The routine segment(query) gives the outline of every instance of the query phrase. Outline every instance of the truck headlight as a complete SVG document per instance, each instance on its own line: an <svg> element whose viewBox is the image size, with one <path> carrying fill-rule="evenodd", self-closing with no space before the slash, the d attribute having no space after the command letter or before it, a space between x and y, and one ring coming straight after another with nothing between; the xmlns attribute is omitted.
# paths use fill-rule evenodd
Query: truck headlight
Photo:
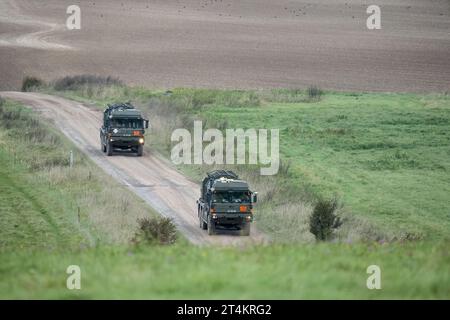
<svg viewBox="0 0 450 320"><path fill-rule="evenodd" d="M139 142L140 144L144 144L144 138L139 138Z"/></svg>

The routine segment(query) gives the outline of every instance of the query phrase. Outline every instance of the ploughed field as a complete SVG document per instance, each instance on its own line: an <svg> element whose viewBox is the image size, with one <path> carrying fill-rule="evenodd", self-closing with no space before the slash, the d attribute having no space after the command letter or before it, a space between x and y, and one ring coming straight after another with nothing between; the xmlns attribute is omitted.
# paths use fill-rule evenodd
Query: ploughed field
<svg viewBox="0 0 450 320"><path fill-rule="evenodd" d="M7 0L0 3L0 89L18 90L22 78L27 75L35 75L48 80L70 74L94 73L102 75L118 76L130 84L161 88L174 87L262 88L275 87L303 87L313 84L329 89L368 91L444 91L450 88L450 3L446 0L432 1L412 0L378 1L381 11L381 30L368 30L366 26L368 4L356 0L320 1L256 0L160 0L148 2L143 0L117 1L102 0L81 2L81 30L66 30L66 8L73 3L66 1Z"/></svg>

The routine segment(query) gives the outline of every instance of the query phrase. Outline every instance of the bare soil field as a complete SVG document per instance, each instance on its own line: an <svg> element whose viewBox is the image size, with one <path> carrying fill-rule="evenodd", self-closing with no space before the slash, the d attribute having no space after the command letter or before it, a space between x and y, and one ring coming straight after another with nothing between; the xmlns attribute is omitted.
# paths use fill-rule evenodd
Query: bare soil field
<svg viewBox="0 0 450 320"><path fill-rule="evenodd" d="M314 84L327 89L359 91L446 91L450 89L450 2L446 0L380 0L375 3L381 7L381 30L367 30L366 25L368 2L354 0L318 1L276 0L141 0L119 1L100 0L78 1L81 9L81 30L66 30L67 8L74 1L60 0L37 1L27 0L1 0L0 5L0 90L18 90L23 76L32 75L48 80L67 75L86 73L115 76L132 85L143 85L155 88L186 87L248 88L303 87Z"/></svg>

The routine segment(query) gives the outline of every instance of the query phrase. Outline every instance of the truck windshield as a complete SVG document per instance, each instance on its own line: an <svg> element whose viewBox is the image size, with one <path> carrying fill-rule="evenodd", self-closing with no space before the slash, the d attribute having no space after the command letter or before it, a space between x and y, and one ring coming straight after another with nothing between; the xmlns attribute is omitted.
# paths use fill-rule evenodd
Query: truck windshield
<svg viewBox="0 0 450 320"><path fill-rule="evenodd" d="M124 118L126 119L112 119L111 122L111 127L118 128L125 128L138 129L142 129L143 127L143 121L140 119L130 119Z"/></svg>
<svg viewBox="0 0 450 320"><path fill-rule="evenodd" d="M214 192L212 201L215 203L246 203L250 202L250 192L248 191L227 191L223 192Z"/></svg>

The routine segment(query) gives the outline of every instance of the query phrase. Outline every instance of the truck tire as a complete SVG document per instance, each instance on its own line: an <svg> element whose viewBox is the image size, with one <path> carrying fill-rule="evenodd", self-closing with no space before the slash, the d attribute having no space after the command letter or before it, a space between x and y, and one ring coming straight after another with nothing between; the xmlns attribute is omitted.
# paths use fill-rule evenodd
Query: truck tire
<svg viewBox="0 0 450 320"><path fill-rule="evenodd" d="M139 145L137 148L137 156L140 157L143 155L143 145Z"/></svg>
<svg viewBox="0 0 450 320"><path fill-rule="evenodd" d="M111 143L109 142L107 142L106 149L107 156L112 156L113 152L113 148Z"/></svg>
<svg viewBox="0 0 450 320"><path fill-rule="evenodd" d="M207 230L207 223L203 221L203 218L202 221L202 228L203 230Z"/></svg>
<svg viewBox="0 0 450 320"><path fill-rule="evenodd" d="M244 223L241 227L241 235L244 236L249 236L250 234L250 223Z"/></svg>
<svg viewBox="0 0 450 320"><path fill-rule="evenodd" d="M100 140L101 146L101 150L104 154L106 151L106 145L103 144L102 140Z"/></svg>
<svg viewBox="0 0 450 320"><path fill-rule="evenodd" d="M210 218L212 217L209 217L207 227L208 235L214 235L216 231L215 224L215 222Z"/></svg>
<svg viewBox="0 0 450 320"><path fill-rule="evenodd" d="M207 225L203 220L201 216L201 214L199 214L199 225L202 230L206 230L207 229Z"/></svg>

